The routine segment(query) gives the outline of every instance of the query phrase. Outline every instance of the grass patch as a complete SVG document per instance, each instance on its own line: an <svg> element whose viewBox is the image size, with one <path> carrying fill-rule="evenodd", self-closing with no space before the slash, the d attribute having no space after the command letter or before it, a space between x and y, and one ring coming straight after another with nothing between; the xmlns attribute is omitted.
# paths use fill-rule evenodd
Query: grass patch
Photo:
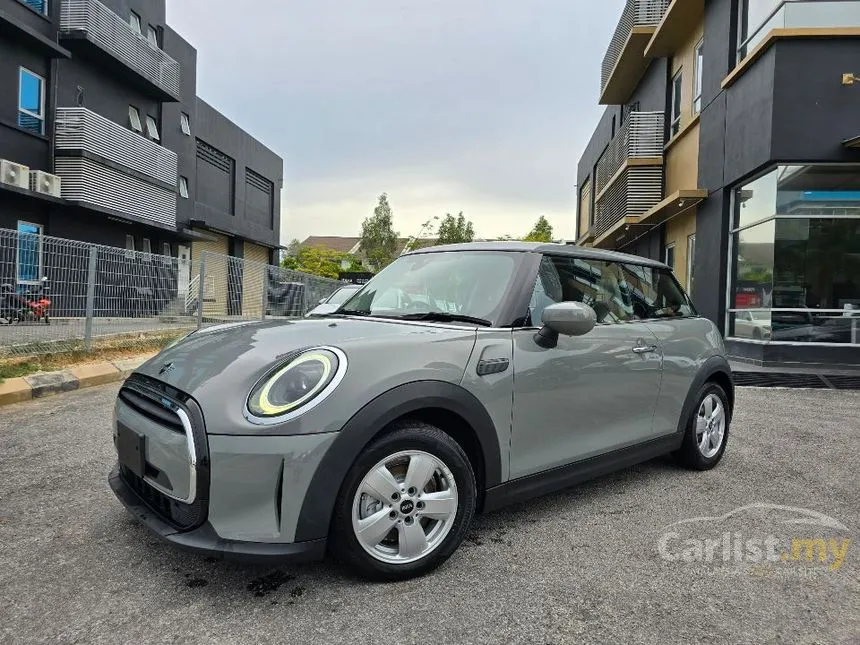
<svg viewBox="0 0 860 645"><path fill-rule="evenodd" d="M0 358L0 383L9 378L21 377L40 372L54 371L89 363L118 360L130 358L151 352L156 352L186 334L188 330L172 330L168 332L141 337L138 333L102 339L94 339L92 351L87 352L83 347L83 343L69 347L70 343L65 342L63 348L55 347L53 352L44 353L45 346L35 346L29 349L39 354L9 356Z"/></svg>

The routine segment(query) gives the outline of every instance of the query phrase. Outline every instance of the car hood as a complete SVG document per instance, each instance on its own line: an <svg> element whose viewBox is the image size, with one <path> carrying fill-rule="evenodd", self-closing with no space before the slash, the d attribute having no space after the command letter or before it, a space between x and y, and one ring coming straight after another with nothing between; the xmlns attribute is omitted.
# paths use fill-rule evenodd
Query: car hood
<svg viewBox="0 0 860 645"><path fill-rule="evenodd" d="M331 346L341 349L347 357L347 374L331 398L345 407L341 414L301 430L306 432L331 430L345 414L344 422L367 401L391 388L404 383L428 379L460 383L476 337L476 328L369 319L327 318L231 323L197 330L175 346L166 349L139 367L136 372L161 381L194 397L203 409L210 432L238 433L251 432L242 413L247 396L255 383L289 354L304 347ZM277 431L277 427L269 430L253 426L254 433Z"/></svg>

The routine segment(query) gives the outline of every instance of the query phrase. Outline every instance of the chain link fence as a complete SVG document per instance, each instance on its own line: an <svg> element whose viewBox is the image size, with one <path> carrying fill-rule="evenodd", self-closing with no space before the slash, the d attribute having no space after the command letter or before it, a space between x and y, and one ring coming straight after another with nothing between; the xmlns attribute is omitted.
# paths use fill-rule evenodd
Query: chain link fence
<svg viewBox="0 0 860 645"><path fill-rule="evenodd" d="M192 329L227 321L301 317L343 283L333 280L216 253L204 251L192 260L44 236L35 227L33 231L0 230L0 357L135 346L149 346Z"/></svg>

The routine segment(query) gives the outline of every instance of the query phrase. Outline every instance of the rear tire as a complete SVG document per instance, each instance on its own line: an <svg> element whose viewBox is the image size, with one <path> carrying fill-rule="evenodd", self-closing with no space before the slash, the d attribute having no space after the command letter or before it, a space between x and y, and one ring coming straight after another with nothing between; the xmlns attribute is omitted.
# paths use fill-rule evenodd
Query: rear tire
<svg viewBox="0 0 860 645"><path fill-rule="evenodd" d="M724 454L729 434L731 411L726 393L719 385L713 382L706 382L700 390L694 406L687 421L681 448L673 454L676 461L684 467L694 470L708 470L717 465Z"/></svg>
<svg viewBox="0 0 860 645"><path fill-rule="evenodd" d="M477 493L474 472L466 454L457 442L437 427L419 422L408 422L371 443L359 456L347 474L335 504L330 542L333 555L362 577L379 581L398 581L425 575L445 562L458 547L468 532L475 512Z"/></svg>

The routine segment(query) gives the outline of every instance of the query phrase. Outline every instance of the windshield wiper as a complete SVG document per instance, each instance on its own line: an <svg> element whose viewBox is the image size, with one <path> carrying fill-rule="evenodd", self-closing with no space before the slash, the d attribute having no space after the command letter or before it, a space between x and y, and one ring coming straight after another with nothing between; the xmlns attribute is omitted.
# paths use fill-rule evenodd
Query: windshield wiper
<svg viewBox="0 0 860 645"><path fill-rule="evenodd" d="M347 309L339 309L332 312L328 315L342 315L365 316L369 316L371 312L367 311Z"/></svg>
<svg viewBox="0 0 860 645"><path fill-rule="evenodd" d="M425 312L405 314L390 317L405 320L418 320L445 322L461 322L470 323L482 326L492 326L491 321L482 318L459 314L440 311Z"/></svg>

